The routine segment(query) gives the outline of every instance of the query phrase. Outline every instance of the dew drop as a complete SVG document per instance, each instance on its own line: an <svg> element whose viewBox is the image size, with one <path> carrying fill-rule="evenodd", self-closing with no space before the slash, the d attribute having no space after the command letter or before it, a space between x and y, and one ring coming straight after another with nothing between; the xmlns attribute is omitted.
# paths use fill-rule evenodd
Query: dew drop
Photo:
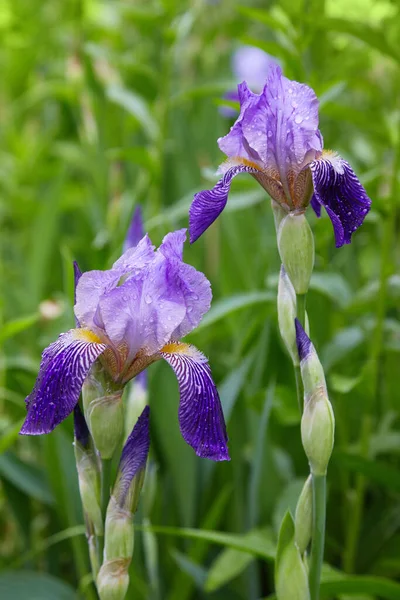
<svg viewBox="0 0 400 600"><path fill-rule="evenodd" d="M145 301L147 304L151 304L152 303L152 299L150 295L148 293L145 297Z"/></svg>
<svg viewBox="0 0 400 600"><path fill-rule="evenodd" d="M296 124L301 124L303 122L303 118L302 116L298 114L298 116L297 114L294 120Z"/></svg>
<svg viewBox="0 0 400 600"><path fill-rule="evenodd" d="M272 130L268 130L267 134L269 138L272 137L273 133Z"/></svg>

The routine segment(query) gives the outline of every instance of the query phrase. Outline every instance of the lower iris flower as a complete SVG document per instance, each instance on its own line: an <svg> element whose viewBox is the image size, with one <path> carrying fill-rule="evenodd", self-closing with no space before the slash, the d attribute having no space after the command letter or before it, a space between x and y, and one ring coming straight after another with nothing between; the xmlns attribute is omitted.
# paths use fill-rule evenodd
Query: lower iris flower
<svg viewBox="0 0 400 600"><path fill-rule="evenodd" d="M39 374L32 392L26 400L28 414L21 430L22 434L35 435L49 433L71 413L78 402L82 387L94 364L99 362L113 386L121 388L155 361L165 359L174 371L178 380L180 395L179 420L182 436L194 449L197 455L215 460L228 460L227 435L219 396L207 360L201 352L181 339L198 325L203 316L209 309L212 295L209 281L204 275L182 260L186 230L181 230L167 235L156 252L147 234L135 247L129 249L107 271L91 271L81 274L76 267L75 275L77 279L75 313L77 327L63 334L43 352Z"/></svg>
<svg viewBox="0 0 400 600"><path fill-rule="evenodd" d="M350 242L352 233L362 224L372 202L349 164L334 152L323 150L323 139L318 127L318 99L310 87L285 78L279 66L271 64L263 91L259 94L252 93L244 82L237 86L241 110L239 116L228 134L218 140L219 147L229 159L218 168L222 177L212 190L206 190L196 194L190 209L190 242L196 241L221 213L226 204L232 179L241 172L250 173L263 187L277 204L287 212L304 212L310 202L316 213L320 217L321 206L325 208L333 224L337 248Z"/></svg>

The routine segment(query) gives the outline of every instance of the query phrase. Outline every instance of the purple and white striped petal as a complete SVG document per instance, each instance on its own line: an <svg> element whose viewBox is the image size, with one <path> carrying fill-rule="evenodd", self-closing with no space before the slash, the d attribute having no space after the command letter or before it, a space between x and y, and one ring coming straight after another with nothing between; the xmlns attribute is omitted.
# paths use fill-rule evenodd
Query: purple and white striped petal
<svg viewBox="0 0 400 600"><path fill-rule="evenodd" d="M126 252L128 249L136 247L145 234L144 232L142 210L141 205L137 205L135 208L132 220L129 227L124 243L123 248L123 252Z"/></svg>
<svg viewBox="0 0 400 600"><path fill-rule="evenodd" d="M26 435L37 435L49 433L71 413L78 401L83 383L92 365L95 361L106 348L94 334L87 330L81 329L74 329L63 334L43 352L39 373L33 391L26 399L28 413L20 433Z"/></svg>
<svg viewBox="0 0 400 600"><path fill-rule="evenodd" d="M195 451L198 456L216 461L230 460L227 445L228 438L221 404L217 389L212 379L211 372L208 362L204 355L194 347L185 343L176 342L167 345L161 351L161 355L170 365L177 376L180 394L179 417L180 428L183 438Z"/></svg>
<svg viewBox="0 0 400 600"><path fill-rule="evenodd" d="M312 174L314 189L312 204L315 210L316 201L325 208L332 222L335 234L336 248L351 242L351 236L362 224L371 206L371 201L349 164L337 154L329 152L324 152L321 158L312 162L310 166Z"/></svg>
<svg viewBox="0 0 400 600"><path fill-rule="evenodd" d="M119 464L117 480L113 492L114 497L117 503L120 507L124 507L127 496L132 482L134 478L141 470L145 468L150 444L149 422L150 408L146 406L139 417L135 425L124 446Z"/></svg>
<svg viewBox="0 0 400 600"><path fill-rule="evenodd" d="M255 166L251 166L247 164L242 163L233 166L227 170L223 176L217 183L212 190L203 190L195 195L189 211L189 223L190 243L194 243L218 217L225 207L230 189L232 179L237 175L241 173L256 173L261 170Z"/></svg>

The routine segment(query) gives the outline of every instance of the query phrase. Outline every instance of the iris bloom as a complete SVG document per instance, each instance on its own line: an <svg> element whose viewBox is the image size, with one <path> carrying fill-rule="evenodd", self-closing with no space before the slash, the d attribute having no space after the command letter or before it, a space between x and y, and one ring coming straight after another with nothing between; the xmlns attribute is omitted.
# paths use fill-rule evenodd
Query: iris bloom
<svg viewBox="0 0 400 600"><path fill-rule="evenodd" d="M110 270L85 272L80 276L76 290L75 315L78 327L63 334L43 352L39 374L33 390L26 400L28 413L20 433L34 435L49 433L72 412L78 401L82 386L93 364L100 361L113 385L121 387L154 362L162 358L167 361L174 371L178 380L180 394L179 417L180 429L185 441L193 447L197 455L215 460L228 460L227 435L220 401L207 360L196 348L179 340L197 326L205 313L209 310L212 295L209 282L206 277L182 260L186 229L167 234L157 252L146 234L135 248L128 249L114 264Z"/></svg>
<svg viewBox="0 0 400 600"><path fill-rule="evenodd" d="M263 91L259 94L251 93L245 81L238 86L241 110L238 118L228 134L218 140L219 147L229 159L219 167L222 177L213 189L203 191L195 195L190 211L190 242L195 242L215 220L225 207L232 179L240 173L250 173L286 212L303 212L310 201L318 217L323 205L333 224L337 248L351 241L352 234L362 223L370 208L371 202L366 192L348 163L333 151L323 150L323 139L318 127L318 101L313 89L284 77L279 66L271 64Z"/></svg>

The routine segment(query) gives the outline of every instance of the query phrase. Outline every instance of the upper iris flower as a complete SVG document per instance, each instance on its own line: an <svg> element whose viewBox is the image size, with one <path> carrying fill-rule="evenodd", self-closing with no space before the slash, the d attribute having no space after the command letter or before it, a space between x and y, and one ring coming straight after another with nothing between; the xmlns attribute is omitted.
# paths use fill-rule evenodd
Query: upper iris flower
<svg viewBox="0 0 400 600"><path fill-rule="evenodd" d="M214 222L225 206L233 177L242 172L250 173L263 187L275 202L288 212L303 212L310 201L318 217L324 206L333 224L337 248L350 241L352 234L362 223L372 204L366 192L348 163L334 152L323 150L323 139L318 127L318 99L310 87L285 78L279 66L271 64L262 94L253 94L244 82L238 86L241 110L238 118L228 134L218 140L219 147L229 158L219 169L223 176L212 190L205 190L195 195L190 211L190 240L192 244Z"/></svg>
<svg viewBox="0 0 400 600"><path fill-rule="evenodd" d="M168 362L177 376L180 393L179 419L181 432L186 442L191 445L199 456L217 460L228 460L227 437L220 399L207 361L203 354L191 345L181 342L181 338L194 329L209 309L212 295L209 282L205 276L181 260L186 233L184 229L167 235L156 252L148 236L143 237L136 247L128 249L114 264L110 270L85 272L80 276L76 289L75 313L77 328L64 333L43 352L39 375L33 390L26 400L28 413L20 433L34 435L50 432L72 412L78 401L82 386L93 364L99 359L113 386L120 388L152 363L162 358Z"/></svg>

